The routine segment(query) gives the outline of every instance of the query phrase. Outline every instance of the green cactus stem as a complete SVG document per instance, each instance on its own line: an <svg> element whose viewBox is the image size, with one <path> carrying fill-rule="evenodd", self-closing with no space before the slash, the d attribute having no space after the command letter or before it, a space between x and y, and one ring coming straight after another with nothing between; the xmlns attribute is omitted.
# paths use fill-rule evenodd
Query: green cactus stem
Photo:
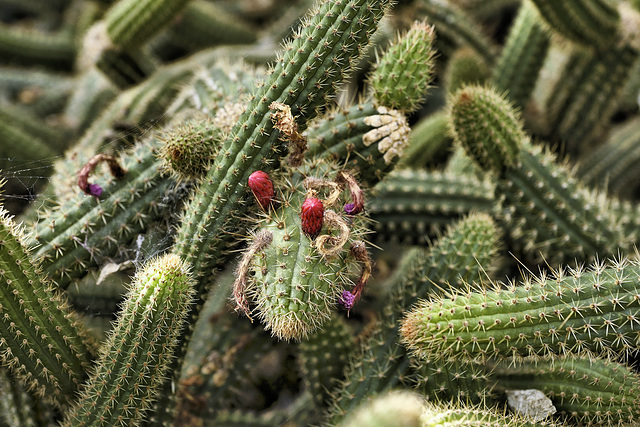
<svg viewBox="0 0 640 427"><path fill-rule="evenodd" d="M454 48L449 51L465 46L471 47L483 60L488 66L492 66L495 61L497 49L493 41L487 36L471 16L470 16L461 8L451 2L445 2L437 0L421 0L417 2L417 13L421 16L426 16L428 22L435 26L438 41L442 41L446 40ZM439 50L446 49L446 46L440 46Z"/></svg>
<svg viewBox="0 0 640 427"><path fill-rule="evenodd" d="M308 177L293 187L280 186L281 207L265 212L265 218L260 221L252 242L238 267L234 294L239 310L250 316L255 312L276 338L283 340L297 340L304 339L330 319L332 312L342 296L355 286L349 276L354 264L359 261L352 249L363 242L359 241L364 231L362 215L345 215L341 212L345 203L350 201L349 195L345 198L339 181L321 175ZM308 197L323 198L324 216L318 236L310 236L304 229L301 217L301 206ZM309 170L322 170L319 166L307 165ZM353 291L355 296L359 296L360 289ZM338 170L336 177L342 174ZM249 307L253 303L255 308Z"/></svg>
<svg viewBox="0 0 640 427"><path fill-rule="evenodd" d="M451 291L447 296L439 296L424 300L406 315L401 328L403 340L412 353L419 357L437 359L453 357L475 359L561 355L581 353L606 356L627 355L638 348L637 318L640 267L637 262L624 259L596 264L589 269L570 270L569 274L559 269L553 277L526 278L520 283L482 285L470 284L466 290Z"/></svg>
<svg viewBox="0 0 640 427"><path fill-rule="evenodd" d="M498 175L496 195L502 198L502 207L497 211L501 220L508 224L513 238L525 253L533 257L544 257L551 262L572 262L574 258L593 257L597 254L614 254L618 248L627 248L634 237L623 233L620 219L615 216L610 203L604 195L597 194L579 185L568 169L557 162L553 154L532 145L523 130L518 117L508 102L490 89L471 86L458 92L451 107L452 125L455 137L477 164L494 174Z"/></svg>
<svg viewBox="0 0 640 427"><path fill-rule="evenodd" d="M438 427L442 426L453 427L530 427L538 426L559 427L561 426L552 421L544 421L535 423L527 420L520 416L508 413L504 410L497 407L489 408L482 406L466 405L458 403L449 404L437 403L426 403L422 418L422 427Z"/></svg>
<svg viewBox="0 0 640 427"><path fill-rule="evenodd" d="M514 389L539 389L551 398L559 413L565 417L568 422L577 422L582 424L609 425L633 424L640 415L640 376L628 366L619 362L602 358L592 358L583 355L561 357L540 361L527 361L522 364L512 364L506 361L498 364L492 370L490 379L496 383L496 391Z"/></svg>
<svg viewBox="0 0 640 427"><path fill-rule="evenodd" d="M552 0L532 0L547 24L557 33L576 43L587 46L607 49L619 39L620 16L613 2L606 0L569 0L560 2Z"/></svg>
<svg viewBox="0 0 640 427"><path fill-rule="evenodd" d="M106 13L103 19L110 41L115 45L124 49L131 49L139 47L177 16L180 11L185 7L189 0L118 0Z"/></svg>
<svg viewBox="0 0 640 427"><path fill-rule="evenodd" d="M91 185L102 193L96 197L85 196L77 189L75 196L64 201L60 205L43 214L45 219L37 223L33 239L39 245L33 253L41 262L44 270L60 288L65 288L74 280L84 275L88 269L96 268L101 260L110 257L116 257L122 245L126 245L152 223L164 217L172 207L169 199L178 195L173 193L175 182L171 179L162 178L161 165L155 154L159 144L158 139L152 137L144 143L137 144L132 151L124 153L120 158L121 166L127 172L119 179L101 176L92 177Z"/></svg>
<svg viewBox="0 0 640 427"><path fill-rule="evenodd" d="M2 363L18 378L39 396L62 408L71 402L85 378L94 352L93 344L81 327L80 321L70 308L64 297L56 291L32 260L25 245L25 240L21 230L8 215L4 208L0 212L0 276L2 280L0 299L0 310L3 314L0 326L0 342Z"/></svg>
<svg viewBox="0 0 640 427"><path fill-rule="evenodd" d="M39 399L34 398L19 381L17 381L3 369L0 373L0 425L10 427L36 427L46 425L48 420L52 419L51 408L48 407Z"/></svg>
<svg viewBox="0 0 640 427"><path fill-rule="evenodd" d="M415 111L424 100L431 80L435 53L433 46L434 36L434 28L423 22L416 21L409 30L387 49L377 62L374 70L369 77L373 98L376 104L400 111L407 114Z"/></svg>
<svg viewBox="0 0 640 427"><path fill-rule="evenodd" d="M474 214L449 227L447 231L428 252L421 249L411 250L403 261L398 274L394 276L390 296L382 309L382 318L363 345L362 349L346 369L345 378L333 392L335 396L331 404L328 422L335 426L358 405L375 394L395 388L408 376L410 359L406 351L398 343L398 323L404 311L432 291L458 285L462 278L479 278L483 273L479 265L487 267L496 261L499 244L499 234L493 221L485 214Z"/></svg>
<svg viewBox="0 0 640 427"><path fill-rule="evenodd" d="M72 33L68 31L60 31L53 34L35 30L25 30L18 27L10 26L3 23L0 27L0 56L5 64L9 62L27 65L37 64L51 68L71 70L76 53Z"/></svg>
<svg viewBox="0 0 640 427"><path fill-rule="evenodd" d="M101 53L95 64L98 69L117 87L121 89L126 89L142 82L152 74L156 67L156 62L145 50L126 50L110 48L105 48Z"/></svg>
<svg viewBox="0 0 640 427"><path fill-rule="evenodd" d="M193 264L195 273L199 278L224 259L224 247L232 235L228 232L237 225L234 219L239 215L240 201L247 195L246 186L248 177L254 170L263 169L283 154L278 139L280 133L273 131L270 106L275 99L289 106L300 130L304 128L306 122L315 115L316 108L324 103L326 97L332 93L335 83L340 80L366 44L388 6L386 1L355 0L347 3L339 1L322 1L303 22L303 27L286 46L269 78L254 96L221 148L220 152L198 192L184 212L183 223L178 232L174 252Z"/></svg>
<svg viewBox="0 0 640 427"><path fill-rule="evenodd" d="M91 377L85 386L81 397L67 414L64 426L89 426L139 425L144 420L169 367L192 299L193 287L188 265L181 261L177 256L169 254L149 261L137 274L115 325L102 349Z"/></svg>
<svg viewBox="0 0 640 427"><path fill-rule="evenodd" d="M377 233L376 237L402 242L424 243L452 221L473 211L490 213L495 203L493 195L494 187L487 179L481 180L471 176L433 172L406 170L400 170L392 173L374 187L366 208L374 222L372 226Z"/></svg>
<svg viewBox="0 0 640 427"><path fill-rule="evenodd" d="M490 78L490 70L486 63L482 60L474 50L467 46L463 46L453 52L449 59L443 79L445 88L448 93L454 93L463 86L473 84L482 84Z"/></svg>
<svg viewBox="0 0 640 427"><path fill-rule="evenodd" d="M536 83L538 74L543 65L550 42L550 37L548 32L544 27L536 9L530 1L526 0L522 2L516 18L512 25L504 47L496 65L493 69L492 83L500 91L506 92L508 97L517 105L524 108Z"/></svg>
<svg viewBox="0 0 640 427"><path fill-rule="evenodd" d="M398 168L403 168L422 169L435 164L439 160L445 157L447 151L451 148L453 141L449 132L449 118L446 112L440 111L426 117L421 120L412 127L409 139L409 144L405 150L398 163Z"/></svg>

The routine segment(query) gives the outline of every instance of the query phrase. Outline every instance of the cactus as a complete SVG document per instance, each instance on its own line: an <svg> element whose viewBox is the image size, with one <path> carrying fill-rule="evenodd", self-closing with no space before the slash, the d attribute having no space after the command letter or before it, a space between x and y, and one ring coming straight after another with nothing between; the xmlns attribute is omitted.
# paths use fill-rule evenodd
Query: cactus
<svg viewBox="0 0 640 427"><path fill-rule="evenodd" d="M211 2L206 0L0 0L0 164L4 185L2 224L0 363L0 424L51 425L323 425L400 424L406 398L386 400L389 391L414 395L409 423L424 425L620 425L637 422L637 297L640 215L633 143L637 133L640 8L637 0L284 0ZM169 261L180 270L178 308L136 310L133 293L148 268ZM162 318L157 341L146 322ZM522 396L546 406L525 419L535 404L521 402Z"/></svg>

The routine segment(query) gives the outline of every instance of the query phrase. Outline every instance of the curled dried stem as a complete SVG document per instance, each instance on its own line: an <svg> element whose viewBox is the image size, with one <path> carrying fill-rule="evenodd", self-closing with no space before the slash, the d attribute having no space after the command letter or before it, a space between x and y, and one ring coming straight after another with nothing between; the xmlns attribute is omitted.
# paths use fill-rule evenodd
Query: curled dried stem
<svg viewBox="0 0 640 427"><path fill-rule="evenodd" d="M362 267L360 277L351 291L344 291L339 301L347 310L350 310L353 306L360 298L366 284L371 276L373 264L369 255L366 249L366 245L363 241L357 240L352 243L350 249L350 253L359 263L360 261Z"/></svg>
<svg viewBox="0 0 640 427"><path fill-rule="evenodd" d="M292 114L291 109L288 105L278 102L272 102L269 107L271 110L275 110L271 117L275 128L281 132L281 140L289 143L289 155L288 160L291 166L296 167L300 166L304 159L304 154L307 149L307 139L298 131L298 127Z"/></svg>
<svg viewBox="0 0 640 427"><path fill-rule="evenodd" d="M88 195L92 195L99 198L103 190L98 184L90 184L88 181L88 177L99 163L106 162L112 175L117 179L122 178L126 172L120 165L118 161L114 156L102 153L94 156L85 164L77 174L78 180L78 185L83 192Z"/></svg>
<svg viewBox="0 0 640 427"><path fill-rule="evenodd" d="M345 204L344 209L345 213L352 215L356 215L364 210L364 193L353 175L345 171L339 171L336 178L336 182L340 185L349 189L350 193L351 193L352 203Z"/></svg>
<svg viewBox="0 0 640 427"><path fill-rule="evenodd" d="M349 226L343 218L332 210L326 210L324 219L329 228L339 228L338 236L326 235L318 236L315 241L315 245L319 253L324 257L331 257L339 253L347 242L350 234Z"/></svg>
<svg viewBox="0 0 640 427"><path fill-rule="evenodd" d="M255 235L253 242L244 254L236 270L236 278L233 285L233 297L236 303L236 311L242 311L251 321L249 303L246 297L246 292L249 268L252 260L256 253L266 248L273 241L273 233L267 230L262 230Z"/></svg>
<svg viewBox="0 0 640 427"><path fill-rule="evenodd" d="M303 182L303 186L307 191L307 197L316 197L317 190L324 187L330 189L330 193L323 201L323 205L328 208L332 206L336 203L340 196L342 189L338 183L329 180L312 177L307 177Z"/></svg>

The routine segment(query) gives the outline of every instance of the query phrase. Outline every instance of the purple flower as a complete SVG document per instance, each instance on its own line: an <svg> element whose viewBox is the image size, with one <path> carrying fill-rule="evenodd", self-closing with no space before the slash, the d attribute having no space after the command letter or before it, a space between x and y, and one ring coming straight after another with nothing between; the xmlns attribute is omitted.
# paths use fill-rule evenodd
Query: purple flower
<svg viewBox="0 0 640 427"><path fill-rule="evenodd" d="M89 184L88 186L88 190L89 194L94 196L97 198L99 198L103 191L103 188L100 186L96 184Z"/></svg>
<svg viewBox="0 0 640 427"><path fill-rule="evenodd" d="M361 204L355 203L348 203L344 205L344 210L346 214L351 215L355 215L363 211L365 207Z"/></svg>
<svg viewBox="0 0 640 427"><path fill-rule="evenodd" d="M344 290L343 291L342 295L339 299L339 303L344 306L348 311L352 308L355 301L355 296L348 291Z"/></svg>

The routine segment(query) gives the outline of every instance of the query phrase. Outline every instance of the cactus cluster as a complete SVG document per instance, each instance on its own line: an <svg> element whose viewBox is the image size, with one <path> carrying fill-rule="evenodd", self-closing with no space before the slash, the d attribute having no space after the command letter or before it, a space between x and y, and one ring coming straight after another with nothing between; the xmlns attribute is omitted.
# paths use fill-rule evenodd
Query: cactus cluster
<svg viewBox="0 0 640 427"><path fill-rule="evenodd" d="M520 426L637 425L640 421L640 374L636 365L640 341L640 191L636 145L640 145L640 2L628 0L275 0L257 1L165 0L0 0L0 427L26 425L105 426L277 426Z"/></svg>

